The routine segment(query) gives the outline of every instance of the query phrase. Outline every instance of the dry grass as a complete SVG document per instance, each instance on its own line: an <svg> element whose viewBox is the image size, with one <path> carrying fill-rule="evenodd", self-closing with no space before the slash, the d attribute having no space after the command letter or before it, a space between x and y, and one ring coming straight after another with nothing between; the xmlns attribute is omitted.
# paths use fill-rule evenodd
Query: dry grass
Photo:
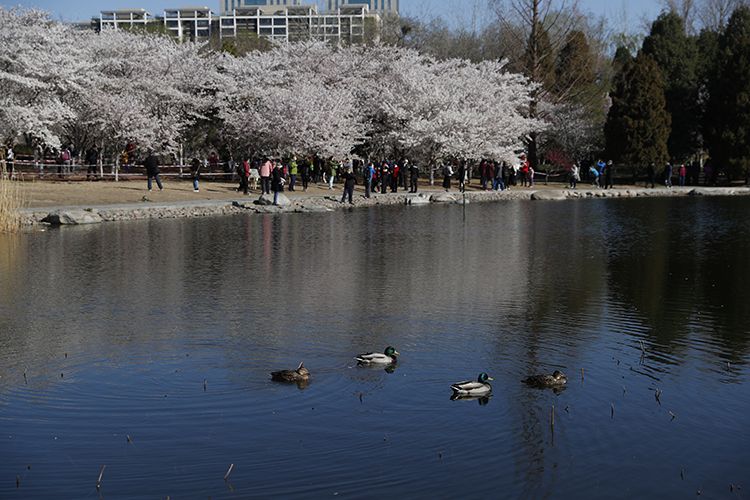
<svg viewBox="0 0 750 500"><path fill-rule="evenodd" d="M19 211L23 204L22 194L17 182L13 182L6 179L0 179L0 233L10 233L18 231L21 227L21 216Z"/></svg>

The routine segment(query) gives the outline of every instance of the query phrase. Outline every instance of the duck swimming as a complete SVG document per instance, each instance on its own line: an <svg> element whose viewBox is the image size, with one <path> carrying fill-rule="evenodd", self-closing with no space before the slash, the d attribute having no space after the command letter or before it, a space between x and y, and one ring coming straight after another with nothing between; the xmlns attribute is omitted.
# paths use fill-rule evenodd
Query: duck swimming
<svg viewBox="0 0 750 500"><path fill-rule="evenodd" d="M453 384L451 386L455 396L486 396L490 394L492 390L492 386L487 382L493 380L487 373L483 372L479 374L479 375L476 381L466 381Z"/></svg>
<svg viewBox="0 0 750 500"><path fill-rule="evenodd" d="M533 387L540 388L559 388L563 386L567 383L567 378L563 373L556 369L551 375L546 374L540 375L536 375L526 378L523 382Z"/></svg>
<svg viewBox="0 0 750 500"><path fill-rule="evenodd" d="M397 363L397 357L399 354L393 346L388 346L384 351L384 353L366 353L360 354L355 358L360 365L389 365Z"/></svg>
<svg viewBox="0 0 750 500"><path fill-rule="evenodd" d="M301 362L296 370L284 370L272 372L270 377L275 381L300 383L309 381L310 373L304 366L303 362Z"/></svg>

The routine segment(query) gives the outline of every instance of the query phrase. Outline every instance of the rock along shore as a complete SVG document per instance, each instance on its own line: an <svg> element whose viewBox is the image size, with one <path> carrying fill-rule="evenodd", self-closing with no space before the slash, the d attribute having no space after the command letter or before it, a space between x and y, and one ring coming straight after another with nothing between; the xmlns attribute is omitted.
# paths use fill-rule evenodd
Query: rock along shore
<svg viewBox="0 0 750 500"><path fill-rule="evenodd" d="M280 192L278 206L272 205L272 196L266 195L259 197L241 197L234 200L158 203L149 202L146 198L142 203L130 204L21 209L23 225L73 225L92 224L114 221L199 217L256 213L301 213L328 212L352 206L340 202L340 196L305 196L289 198ZM390 205L401 205L416 206L434 204L454 204L514 200L555 201L577 199L653 197L706 196L735 196L750 195L750 187L722 188L691 187L666 189L625 188L607 190L599 189L516 189L499 192L493 191L482 191L462 193L457 192L427 191L417 194L375 194L368 199L359 194L354 199L353 207L366 207Z"/></svg>

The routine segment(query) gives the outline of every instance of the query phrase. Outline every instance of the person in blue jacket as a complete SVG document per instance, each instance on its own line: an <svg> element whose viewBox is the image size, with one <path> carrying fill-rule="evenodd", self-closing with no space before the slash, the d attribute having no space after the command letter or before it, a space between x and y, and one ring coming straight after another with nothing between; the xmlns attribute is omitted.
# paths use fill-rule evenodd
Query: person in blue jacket
<svg viewBox="0 0 750 500"><path fill-rule="evenodd" d="M375 173L375 169L374 165L371 160L367 165L364 170L365 197L370 198L371 191L373 178Z"/></svg>

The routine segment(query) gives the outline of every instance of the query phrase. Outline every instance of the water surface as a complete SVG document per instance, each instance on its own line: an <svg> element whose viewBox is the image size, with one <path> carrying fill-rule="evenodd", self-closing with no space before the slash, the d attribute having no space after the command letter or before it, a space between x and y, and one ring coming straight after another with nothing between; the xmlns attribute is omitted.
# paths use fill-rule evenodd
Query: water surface
<svg viewBox="0 0 750 500"><path fill-rule="evenodd" d="M0 498L262 498L319 497L372 498L385 496L448 498L546 497L575 498L692 497L721 498L742 496L750 464L748 359L750 344L750 224L748 199L632 199L553 202L514 201L466 206L392 207L325 213L112 223L0 238ZM450 401L450 383L474 377L483 370L495 377L490 402ZM395 372L355 367L353 355L394 345L402 354ZM556 369L569 375L568 387L558 394L524 387L521 378ZM270 382L268 372L305 362L313 381L303 389ZM95 487L101 465L107 465L99 493ZM230 464L236 465L227 483L222 479Z"/></svg>

